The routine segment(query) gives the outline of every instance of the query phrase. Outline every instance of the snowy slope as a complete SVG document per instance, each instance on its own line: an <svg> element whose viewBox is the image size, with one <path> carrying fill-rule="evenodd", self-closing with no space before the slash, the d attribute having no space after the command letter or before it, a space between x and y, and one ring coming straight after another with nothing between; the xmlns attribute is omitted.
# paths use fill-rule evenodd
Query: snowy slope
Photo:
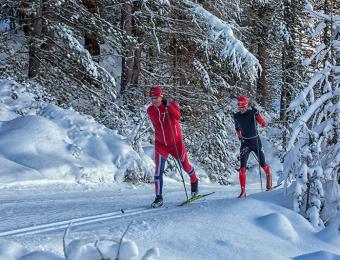
<svg viewBox="0 0 340 260"><path fill-rule="evenodd" d="M64 251L70 260L88 260L106 258L115 259L120 247L120 259L287 259L340 259L339 216L323 231L316 230L300 215L290 210L289 202L283 199L283 190L261 193L255 160L247 176L248 198L236 200L239 190L236 174L235 185L227 186L212 185L205 181L200 187L202 193L215 191L216 193L189 206L177 207L185 198L182 184L172 178L165 177L164 197L165 205L157 210L148 208L154 197L153 185L141 184L136 186L122 182L126 170L138 170L152 173L153 163L150 156L135 153L122 136L96 123L93 119L70 110L66 110L34 99L40 92L9 80L0 80L0 260L42 260L65 259ZM275 172L282 169L274 153L270 153L267 158ZM73 223L65 239L65 251L63 247L63 235L69 224ZM269 142L264 141L264 149L274 151ZM121 247L119 240L129 225Z"/></svg>
<svg viewBox="0 0 340 260"><path fill-rule="evenodd" d="M2 166L0 170L0 185L16 182L39 180L54 181L75 181L80 182L84 181L103 182L122 181L126 171L133 170L151 174L153 163L149 157L137 154L128 144L123 137L95 122L91 117L83 116L73 110L65 110L47 103L35 101L33 94L29 94L24 86L8 80L0 80L0 162Z"/></svg>

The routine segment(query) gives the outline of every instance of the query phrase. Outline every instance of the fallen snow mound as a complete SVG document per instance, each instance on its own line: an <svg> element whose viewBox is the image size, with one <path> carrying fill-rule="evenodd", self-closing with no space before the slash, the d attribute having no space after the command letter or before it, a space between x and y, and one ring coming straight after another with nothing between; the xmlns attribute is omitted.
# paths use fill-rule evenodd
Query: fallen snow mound
<svg viewBox="0 0 340 260"><path fill-rule="evenodd" d="M120 242L120 238L113 239L103 238L91 243L88 239L80 239L71 241L66 247L65 251L68 260L82 260L105 259L135 260L139 259L146 260L152 260L159 257L160 253L158 248L152 248L146 251L146 253L140 259L140 254L137 245L134 241L126 239ZM13 260L61 260L65 258L50 252L40 251L36 251L30 252L17 243L4 240L0 240L0 259Z"/></svg>
<svg viewBox="0 0 340 260"><path fill-rule="evenodd" d="M299 237L289 219L285 216L279 213L271 213L271 214L263 216L259 218L258 219L259 226L260 226L270 232L280 237L285 240L294 241L292 242L297 241Z"/></svg>
<svg viewBox="0 0 340 260"><path fill-rule="evenodd" d="M0 259L12 260L16 260L17 259L23 255L28 253L29 252L25 249L18 243L11 241L0 239Z"/></svg>
<svg viewBox="0 0 340 260"><path fill-rule="evenodd" d="M51 104L35 100L33 94L28 93L26 87L13 81L0 79L0 172L0 184L4 184L28 181L46 180L50 181L103 182L124 181L126 175L134 174L136 176L152 176L153 162L151 158L143 154L139 154L132 149L126 138L120 135L115 131L98 124L92 117L80 114L72 109L66 110Z"/></svg>

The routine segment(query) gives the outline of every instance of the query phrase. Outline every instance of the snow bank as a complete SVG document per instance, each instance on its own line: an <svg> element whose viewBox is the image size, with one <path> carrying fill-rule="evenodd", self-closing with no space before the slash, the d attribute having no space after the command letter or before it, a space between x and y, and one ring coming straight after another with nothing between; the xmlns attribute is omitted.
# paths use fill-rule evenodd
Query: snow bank
<svg viewBox="0 0 340 260"><path fill-rule="evenodd" d="M317 252L306 254L293 258L295 260L331 260L339 260L340 258L340 256L326 251L319 251Z"/></svg>
<svg viewBox="0 0 340 260"><path fill-rule="evenodd" d="M0 79L0 161L1 165L0 174L0 185L16 182L46 180L80 182L88 181L95 182L104 182L123 181L126 173L140 173L146 176L152 174L153 162L151 158L144 155L140 155L133 150L124 137L96 122L92 117L82 115L72 110L65 110L47 103L35 100L36 95L29 92L27 88L12 81Z"/></svg>
<svg viewBox="0 0 340 260"><path fill-rule="evenodd" d="M131 240L125 239L120 243L120 238L115 239L106 239L98 240L95 242L90 242L85 239L74 240L67 245L65 250L68 260L82 260L105 259L134 260L140 259L144 260L152 260L160 256L159 249L155 248L150 249L140 258L139 250L135 242ZM58 256L51 252L39 251L28 252L28 250L24 249L19 243L0 240L0 259L13 260L63 260L65 257Z"/></svg>
<svg viewBox="0 0 340 260"><path fill-rule="evenodd" d="M324 241L335 245L339 247L340 249L340 213L337 214L337 215L327 227L318 233L318 237Z"/></svg>
<svg viewBox="0 0 340 260"><path fill-rule="evenodd" d="M13 260L15 260L21 257L22 255L27 254L28 251L25 249L19 244L15 242L3 240L4 239L0 239L0 259Z"/></svg>
<svg viewBox="0 0 340 260"><path fill-rule="evenodd" d="M57 127L53 122L38 116L26 116L24 117L19 117L11 121L3 122L0 131L0 152L9 167L11 162L16 163L15 167L18 172L11 170L11 168L2 168L0 178L0 182L8 182L21 180L21 173L23 173L23 179L29 178L31 180L43 178L56 179L68 179L73 175L68 175L69 172L74 172L72 159L67 151L67 146L70 142L64 130Z"/></svg>
<svg viewBox="0 0 340 260"><path fill-rule="evenodd" d="M287 217L279 213L272 213L258 218L259 227L260 226L270 232L282 238L283 239L288 240L293 242L298 240L300 238L299 237L294 228L292 224Z"/></svg>
<svg viewBox="0 0 340 260"><path fill-rule="evenodd" d="M66 251L69 260L81 260L104 259L116 259L118 254L118 259L138 259L139 251L136 243L130 240L124 240L120 246L119 239L114 240L108 240L98 241L95 243L89 242L86 240L74 240L67 246ZM119 248L119 253L117 252Z"/></svg>

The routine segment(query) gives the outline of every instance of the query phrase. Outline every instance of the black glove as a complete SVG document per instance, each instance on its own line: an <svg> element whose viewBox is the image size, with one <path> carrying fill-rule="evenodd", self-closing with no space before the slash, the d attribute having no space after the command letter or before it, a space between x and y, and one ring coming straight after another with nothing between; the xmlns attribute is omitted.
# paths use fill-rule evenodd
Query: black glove
<svg viewBox="0 0 340 260"><path fill-rule="evenodd" d="M249 106L252 111L256 114L258 114L258 110L255 103L253 102L249 102Z"/></svg>
<svg viewBox="0 0 340 260"><path fill-rule="evenodd" d="M165 107L169 107L171 103L172 102L168 99L163 98L162 101L162 102L164 106Z"/></svg>

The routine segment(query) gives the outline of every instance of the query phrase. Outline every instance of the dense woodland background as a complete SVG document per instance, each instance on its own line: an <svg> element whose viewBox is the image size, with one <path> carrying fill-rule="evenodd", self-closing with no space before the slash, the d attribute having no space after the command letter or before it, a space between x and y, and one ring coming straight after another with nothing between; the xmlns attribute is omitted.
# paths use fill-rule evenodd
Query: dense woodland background
<svg viewBox="0 0 340 260"><path fill-rule="evenodd" d="M141 153L141 143L153 141L153 133L145 114L150 86L161 85L167 96L178 101L181 106L184 137L190 154L197 164L206 171L213 182L228 184L230 175L238 169L237 153L238 143L234 136L233 117L235 110L235 98L239 95L247 95L270 122L270 127L282 130L271 141L278 147L284 167L281 177L295 202L296 210L307 216L314 225L322 226L340 207L339 197L340 155L339 137L340 133L339 71L340 45L339 39L340 29L339 2L330 0L257 0L251 1L229 0L204 1L133 0L127 1L105 0L26 0L20 1L0 0L0 77L13 79L26 85L41 85L45 93L39 97L65 108L71 107L80 112L91 115L99 122L127 137L135 149ZM135 181L145 180L142 173L134 173Z"/></svg>

